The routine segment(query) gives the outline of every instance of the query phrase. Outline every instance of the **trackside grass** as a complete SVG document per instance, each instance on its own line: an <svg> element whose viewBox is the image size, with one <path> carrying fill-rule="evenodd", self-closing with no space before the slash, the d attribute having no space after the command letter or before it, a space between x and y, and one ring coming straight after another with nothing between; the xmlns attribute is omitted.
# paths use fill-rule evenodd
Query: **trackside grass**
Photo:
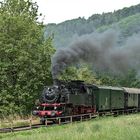
<svg viewBox="0 0 140 140"><path fill-rule="evenodd" d="M11 118L11 120L0 120L0 130L2 128L11 127L12 124L13 127L24 126L29 126L30 124L30 118L26 119L14 119L13 122ZM38 118L33 118L32 121L33 124L39 124L40 123L40 119Z"/></svg>
<svg viewBox="0 0 140 140"><path fill-rule="evenodd" d="M126 116L110 117L103 117L97 118L92 120L79 123L75 123L66 125L58 126L54 126L47 128L43 127L38 129L26 131L11 133L4 134L0 134L0 139L5 140L140 140L140 114L135 114Z"/></svg>

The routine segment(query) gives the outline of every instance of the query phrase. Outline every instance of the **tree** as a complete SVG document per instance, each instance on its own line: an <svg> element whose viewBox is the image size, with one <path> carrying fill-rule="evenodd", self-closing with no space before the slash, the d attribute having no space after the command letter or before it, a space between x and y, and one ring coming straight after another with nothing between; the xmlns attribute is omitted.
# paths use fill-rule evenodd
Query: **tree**
<svg viewBox="0 0 140 140"><path fill-rule="evenodd" d="M64 71L60 76L59 79L62 80L82 80L86 82L86 83L93 84L101 84L100 80L97 80L95 73L93 73L93 71L88 67L90 66L83 65L78 68L73 66L71 67L69 67L65 70Z"/></svg>
<svg viewBox="0 0 140 140"><path fill-rule="evenodd" d="M7 114L13 113L26 114L30 112L33 106L36 99L37 99L44 84L48 84L51 83L51 71L50 73L51 56L54 51L52 44L52 39L51 37L45 40L44 37L43 23L39 23L37 20L39 16L38 15L38 7L36 3L34 3L30 0L4 0L0 6L0 65L0 112Z"/></svg>
<svg viewBox="0 0 140 140"><path fill-rule="evenodd" d="M127 87L140 87L139 85L140 81L138 77L138 75L136 71L134 70L129 70L131 71L127 71L129 72L122 76L121 77L119 80L120 85Z"/></svg>
<svg viewBox="0 0 140 140"><path fill-rule="evenodd" d="M140 81L136 71L134 70L129 70L128 72L122 75L114 75L106 73L98 73L97 75L97 79L99 79L103 85L113 86L126 87L140 87L139 85Z"/></svg>

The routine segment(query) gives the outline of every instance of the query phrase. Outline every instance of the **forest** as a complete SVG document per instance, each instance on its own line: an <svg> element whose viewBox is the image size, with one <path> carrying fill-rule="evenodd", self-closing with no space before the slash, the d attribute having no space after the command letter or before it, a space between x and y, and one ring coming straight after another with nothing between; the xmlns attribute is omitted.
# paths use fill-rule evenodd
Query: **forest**
<svg viewBox="0 0 140 140"><path fill-rule="evenodd" d="M98 32L102 32L111 27L118 28L121 32L121 41L125 40L123 39L125 38L132 35L132 34L137 33L140 31L140 4L137 4L139 5L128 7L129 8L124 8L120 10L112 12L99 14L95 14L86 19L84 17L80 17L76 19L65 21L61 23L57 24L48 24L45 28L45 34L47 38L50 35L54 35L54 44L56 48L65 47L67 47L70 42L77 36L81 36L85 34L89 34L96 31Z"/></svg>
<svg viewBox="0 0 140 140"><path fill-rule="evenodd" d="M91 33L96 32L101 33L111 28L119 29L121 33L119 36L118 44L123 45L126 39L140 32L140 4L135 6L112 12L108 13L96 14L93 15L87 19L81 17L61 23L57 24L54 23L46 25L42 22L38 22L38 18L43 15L38 13L38 5L30 0L5 0L0 3L0 118L11 115L15 115L24 116L30 115L31 111L37 102L42 91L44 86L48 85L53 84L53 81L51 67L51 59L55 52L60 48L67 48L71 42L77 38ZM140 79L138 71L135 69L130 69L124 74L116 74L94 70L92 66L81 62L80 64L72 65L61 72L58 78L62 80L83 80L88 83L95 84L104 85L132 87L136 87L140 88Z"/></svg>

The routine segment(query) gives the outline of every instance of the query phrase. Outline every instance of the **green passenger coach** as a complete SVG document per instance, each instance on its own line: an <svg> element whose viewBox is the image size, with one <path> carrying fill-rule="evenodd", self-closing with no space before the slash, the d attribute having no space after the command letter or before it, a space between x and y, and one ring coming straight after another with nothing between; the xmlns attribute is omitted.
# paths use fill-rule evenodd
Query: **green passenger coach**
<svg viewBox="0 0 140 140"><path fill-rule="evenodd" d="M123 90L124 88L125 100L125 107L129 109L130 107L130 109L133 108L140 108L140 103L139 105L140 99L140 89L134 88L128 88L124 87Z"/></svg>
<svg viewBox="0 0 140 140"><path fill-rule="evenodd" d="M95 98L96 96L95 100L96 104L96 109L99 111L109 110L124 109L124 93L122 88L115 87L105 86L98 86L97 89L94 90Z"/></svg>

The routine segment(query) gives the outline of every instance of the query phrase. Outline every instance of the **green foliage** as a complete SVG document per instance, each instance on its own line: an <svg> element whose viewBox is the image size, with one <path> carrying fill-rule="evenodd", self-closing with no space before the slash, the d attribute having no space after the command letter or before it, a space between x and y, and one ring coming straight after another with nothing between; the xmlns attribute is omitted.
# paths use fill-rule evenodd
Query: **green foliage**
<svg viewBox="0 0 140 140"><path fill-rule="evenodd" d="M94 72L90 67L86 65L83 65L79 67L73 67L75 66L69 67L63 71L59 77L60 80L83 80L87 83L95 84L100 85L114 86L123 87L135 87L140 88L140 79L137 75L137 72L135 70L131 70L129 71L124 75L113 75L108 73Z"/></svg>
<svg viewBox="0 0 140 140"><path fill-rule="evenodd" d="M46 37L52 34L54 34L54 43L57 49L58 48L63 47L67 47L72 41L76 39L77 36L80 36L85 34L89 34L96 31L101 32L113 26L113 27L117 25L117 27L120 27L122 33L122 37L123 39L131 35L140 31L140 4L137 4L139 5L128 7L130 8L124 8L121 10L119 10L112 12L100 14L95 14L90 17L86 20L87 19L78 17L80 18L70 20L57 24L50 24L46 26L45 31L45 35Z"/></svg>
<svg viewBox="0 0 140 140"><path fill-rule="evenodd" d="M98 73L97 75L97 79L100 79L101 83L105 85L112 86L127 87L135 87L140 88L140 82L139 78L140 79L137 75L137 72L134 70L130 70L132 71L128 71L125 75L113 75L105 73Z"/></svg>
<svg viewBox="0 0 140 140"><path fill-rule="evenodd" d="M120 85L127 87L136 87L140 88L140 84L138 83L140 83L140 79L137 75L137 72L134 70L129 71L125 76L124 74L119 80Z"/></svg>
<svg viewBox="0 0 140 140"><path fill-rule="evenodd" d="M90 67L86 65L83 65L79 67L73 67L75 66L69 67L63 71L59 77L60 80L83 80L87 83L95 84L100 85L114 86L123 87L135 87L140 88L140 79L137 75L137 72L134 70L132 70L128 71L124 76L123 74L119 75L113 75L108 73L94 72Z"/></svg>
<svg viewBox="0 0 140 140"><path fill-rule="evenodd" d="M118 82L118 78L114 76L109 75L104 73L98 73L97 75L97 79L101 79L100 80L103 85L112 86L120 86Z"/></svg>
<svg viewBox="0 0 140 140"><path fill-rule="evenodd" d="M50 68L51 59L51 55L54 51L52 45L52 39L51 37L46 40L44 39L43 24L37 21L38 15L37 16L38 7L36 3L34 3L30 0L4 0L0 7L0 66L0 114L2 113L6 115L17 113L26 115L30 111L33 106L36 99L37 99L40 92L44 84L48 84L52 82Z"/></svg>
<svg viewBox="0 0 140 140"><path fill-rule="evenodd" d="M64 80L83 80L87 83L96 84L100 84L100 80L98 80L97 81L96 76L93 72L88 66L84 65L78 68L74 67L70 67L65 70L61 75L59 78L59 79Z"/></svg>
<svg viewBox="0 0 140 140"><path fill-rule="evenodd" d="M115 23L120 29L122 36L122 38L123 40L121 40L121 38L119 39L122 41L126 38L134 34L134 33L138 33L140 30L140 13L137 13L137 14L130 16L127 17L122 19ZM100 26L97 30L98 32L102 32L110 28L113 28L111 27L115 25L109 24L111 25L106 25Z"/></svg>

